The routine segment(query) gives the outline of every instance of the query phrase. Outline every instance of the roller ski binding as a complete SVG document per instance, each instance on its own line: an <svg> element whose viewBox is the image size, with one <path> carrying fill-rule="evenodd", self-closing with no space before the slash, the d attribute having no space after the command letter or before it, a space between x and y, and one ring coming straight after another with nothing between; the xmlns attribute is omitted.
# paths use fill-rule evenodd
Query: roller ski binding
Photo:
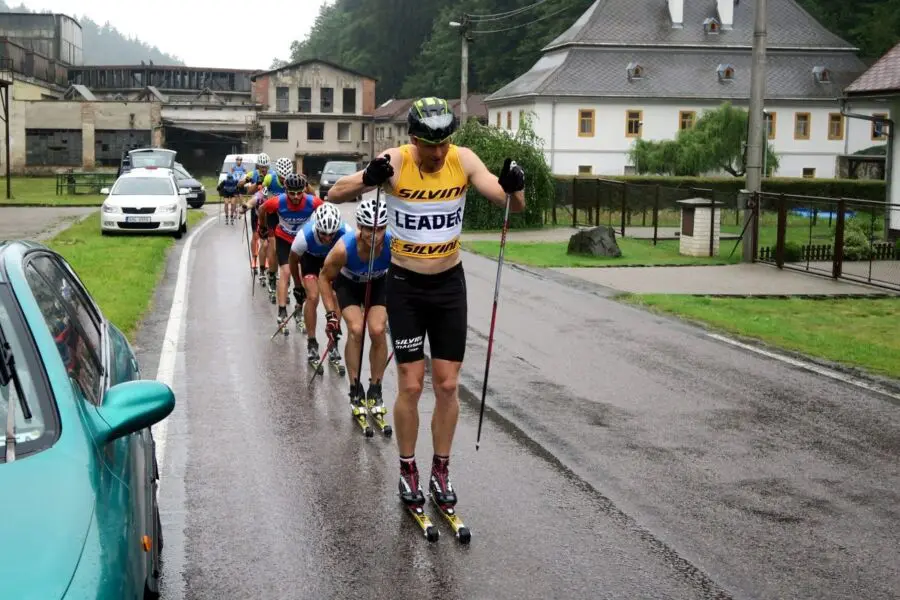
<svg viewBox="0 0 900 600"><path fill-rule="evenodd" d="M429 492L432 502L451 527L457 540L462 544L468 544L471 539L471 532L459 517L455 510L455 506L457 502L457 497L450 481L448 466L448 460L435 457L433 461L432 470L429 485Z"/></svg>
<svg viewBox="0 0 900 600"><path fill-rule="evenodd" d="M367 416L368 414L366 403L365 393L359 381L351 383L350 396L350 401L351 413L354 419L362 429L365 437L373 437L374 432L369 424Z"/></svg>
<svg viewBox="0 0 900 600"><path fill-rule="evenodd" d="M412 516L429 542L437 542L440 536L439 531L424 510L425 499L419 484L418 470L414 462L408 463L401 460L401 470L399 484L399 496L406 509Z"/></svg>
<svg viewBox="0 0 900 600"><path fill-rule="evenodd" d="M338 348L335 346L331 348L328 354L328 361L331 367L337 372L339 376L343 377L345 375L346 371L345 367L342 363L342 358Z"/></svg>
<svg viewBox="0 0 900 600"><path fill-rule="evenodd" d="M392 427L385 421L386 410L382 396L381 383L374 383L370 382L369 388L366 394L366 401L369 413L379 430L387 437L392 436Z"/></svg>
<svg viewBox="0 0 900 600"><path fill-rule="evenodd" d="M309 364L315 368L319 374L324 373L324 368L320 363L319 346L317 340L314 338L308 338L307 351L307 357Z"/></svg>

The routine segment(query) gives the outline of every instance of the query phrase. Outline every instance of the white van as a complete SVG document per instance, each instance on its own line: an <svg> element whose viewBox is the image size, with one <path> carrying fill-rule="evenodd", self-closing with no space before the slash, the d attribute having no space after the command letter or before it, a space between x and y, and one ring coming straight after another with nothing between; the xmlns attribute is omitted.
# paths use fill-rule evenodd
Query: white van
<svg viewBox="0 0 900 600"><path fill-rule="evenodd" d="M238 156L242 156L242 165L248 174L256 168L256 161L259 154L234 154L232 155L227 155L223 163L218 180L220 183L225 180L227 174L231 173L231 169L235 166L235 161Z"/></svg>

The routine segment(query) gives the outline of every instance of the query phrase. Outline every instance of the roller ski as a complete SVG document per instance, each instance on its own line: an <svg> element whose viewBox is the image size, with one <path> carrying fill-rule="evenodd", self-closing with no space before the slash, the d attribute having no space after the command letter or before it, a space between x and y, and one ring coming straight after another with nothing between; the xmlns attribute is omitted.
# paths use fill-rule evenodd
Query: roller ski
<svg viewBox="0 0 900 600"><path fill-rule="evenodd" d="M324 368L322 364L322 360L319 355L319 346L317 340L314 338L308 338L307 347L307 356L308 362L315 370L318 374L322 374L324 372Z"/></svg>
<svg viewBox="0 0 900 600"><path fill-rule="evenodd" d="M279 314L277 318L278 326L275 332L271 335L270 341L274 339L279 333L283 333L286 337L289 333L289 331L286 327L287 324L293 316L293 314L288 316L286 312L286 307L279 310ZM294 314L298 312L298 309L295 308Z"/></svg>
<svg viewBox="0 0 900 600"><path fill-rule="evenodd" d="M351 384L350 401L351 413L355 421L362 429L364 434L367 438L374 436L374 432L368 421L368 412L366 404L365 393L360 383L357 381L355 384Z"/></svg>
<svg viewBox="0 0 900 600"><path fill-rule="evenodd" d="M429 486L429 495L434 505L451 527L457 540L462 544L468 544L471 539L471 532L458 515L455 510L457 498L450 481L447 460L435 457L433 463Z"/></svg>
<svg viewBox="0 0 900 600"><path fill-rule="evenodd" d="M408 462L401 459L401 472L399 484L399 493L400 499L406 509L412 516L429 542L437 542L440 536L439 531L424 510L425 499L420 487L417 468L414 462Z"/></svg>
<svg viewBox="0 0 900 600"><path fill-rule="evenodd" d="M332 369L334 369L337 374L342 377L346 374L346 369L342 362L342 358L337 346L333 346L328 353L328 362Z"/></svg>
<svg viewBox="0 0 900 600"><path fill-rule="evenodd" d="M275 304L276 302L276 293L277 279L275 274L269 273L267 275L267 289L269 297L270 303Z"/></svg>
<svg viewBox="0 0 900 600"><path fill-rule="evenodd" d="M297 309L294 314L295 326L298 332L305 332L306 330L305 322L303 318L303 305L299 304Z"/></svg>
<svg viewBox="0 0 900 600"><path fill-rule="evenodd" d="M366 394L366 401L369 415L376 426L386 437L391 437L392 433L392 427L386 422L385 417L387 411L384 405L381 389L381 383L370 383L369 388Z"/></svg>

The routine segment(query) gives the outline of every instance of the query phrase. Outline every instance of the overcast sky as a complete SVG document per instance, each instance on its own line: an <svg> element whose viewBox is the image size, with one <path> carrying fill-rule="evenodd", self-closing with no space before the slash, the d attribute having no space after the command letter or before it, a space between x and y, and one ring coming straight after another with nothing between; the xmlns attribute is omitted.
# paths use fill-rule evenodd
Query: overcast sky
<svg viewBox="0 0 900 600"><path fill-rule="evenodd" d="M86 16L102 26L107 21L124 35L137 37L145 42L181 59L189 66L233 68L238 69L268 68L274 58L288 59L291 41L305 38L312 26L321 6L327 0L290 0L256 5L239 0L235 2L208 0L158 0L135 2L123 0L6 0L11 7L23 4L33 11L48 10L79 17Z"/></svg>

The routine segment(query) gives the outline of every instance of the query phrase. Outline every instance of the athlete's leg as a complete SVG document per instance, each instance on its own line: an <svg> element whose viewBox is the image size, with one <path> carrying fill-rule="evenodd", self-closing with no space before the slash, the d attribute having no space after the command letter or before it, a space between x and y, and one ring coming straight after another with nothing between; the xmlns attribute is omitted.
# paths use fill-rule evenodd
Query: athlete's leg
<svg viewBox="0 0 900 600"><path fill-rule="evenodd" d="M308 337L314 339L316 336L316 319L319 300L318 276L304 273L302 282L306 292L306 298L304 304L303 316Z"/></svg>
<svg viewBox="0 0 900 600"><path fill-rule="evenodd" d="M385 306L371 306L368 318L368 330L371 343L369 355L370 363L370 380L374 383L380 383L383 378L388 354L386 334L386 323L387 319Z"/></svg>
<svg viewBox="0 0 900 600"><path fill-rule="evenodd" d="M251 270L255 271L258 266L258 256L260 240L259 235L255 227L252 234L251 247Z"/></svg>
<svg viewBox="0 0 900 600"><path fill-rule="evenodd" d="M359 351L363 333L363 312L361 307L357 305L351 305L345 307L342 312L342 315L347 327L346 335L347 339L344 350L344 354L350 383L352 387L359 377L360 371Z"/></svg>
<svg viewBox="0 0 900 600"><path fill-rule="evenodd" d="M435 406L432 416L431 426L432 432L434 453L439 456L449 457L459 413L458 384L459 373L462 363L440 359L432 358L432 379L435 398Z"/></svg>

